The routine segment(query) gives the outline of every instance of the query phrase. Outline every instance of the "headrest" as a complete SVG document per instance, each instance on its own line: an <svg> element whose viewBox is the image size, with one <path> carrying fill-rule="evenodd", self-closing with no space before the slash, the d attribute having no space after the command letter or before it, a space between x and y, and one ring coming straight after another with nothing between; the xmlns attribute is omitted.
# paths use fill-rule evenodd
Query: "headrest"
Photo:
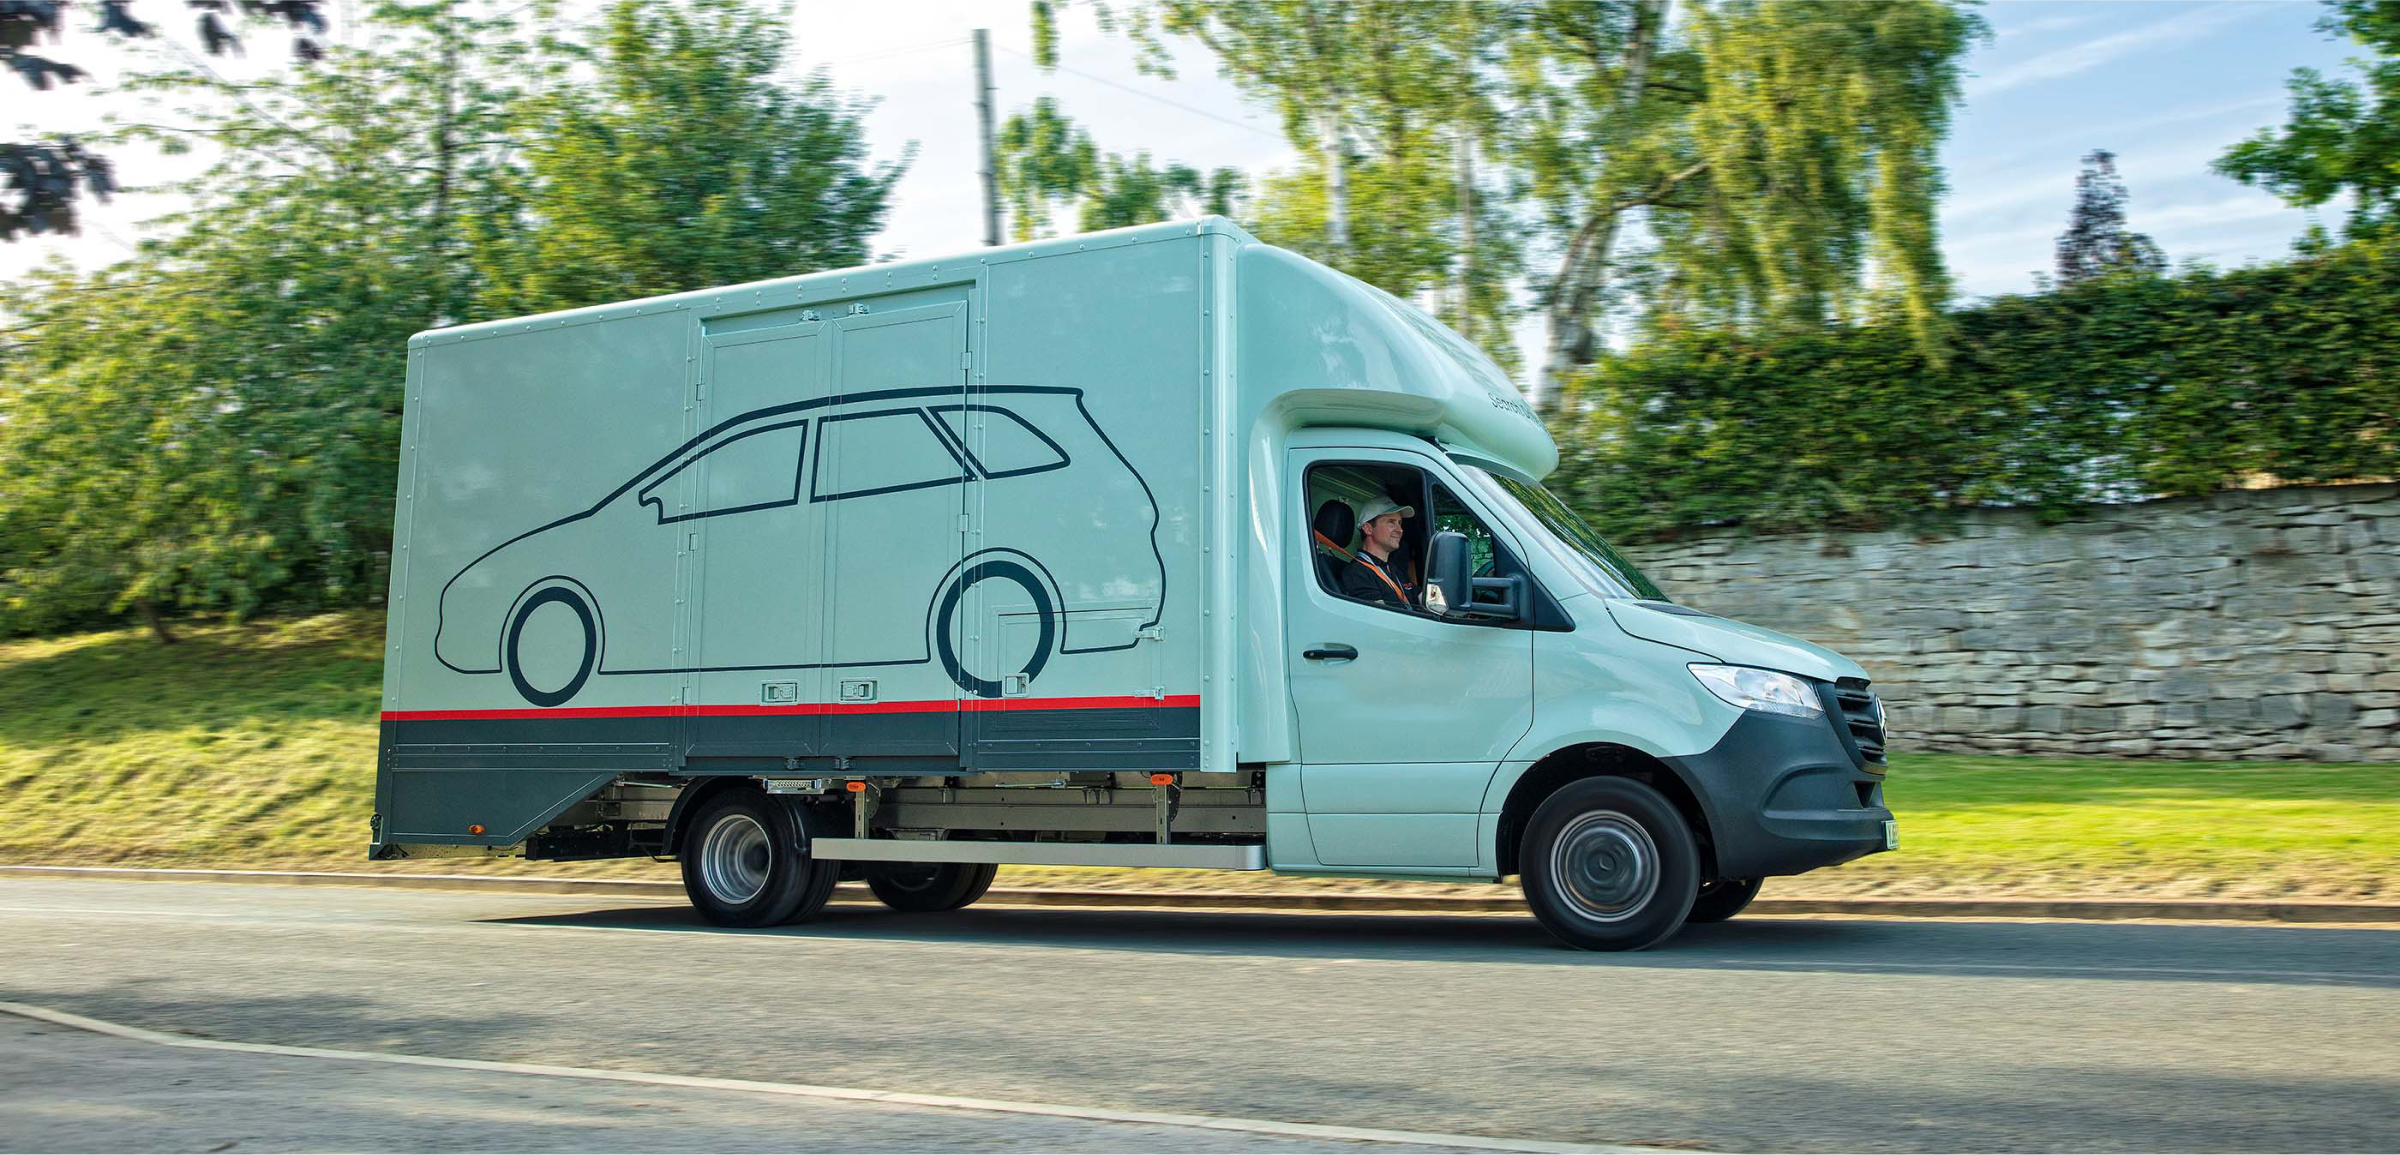
<svg viewBox="0 0 2400 1155"><path fill-rule="evenodd" d="M1312 521L1312 531L1334 544L1337 549L1348 549L1356 528L1355 513L1348 504L1338 499L1329 499L1319 506Z"/></svg>

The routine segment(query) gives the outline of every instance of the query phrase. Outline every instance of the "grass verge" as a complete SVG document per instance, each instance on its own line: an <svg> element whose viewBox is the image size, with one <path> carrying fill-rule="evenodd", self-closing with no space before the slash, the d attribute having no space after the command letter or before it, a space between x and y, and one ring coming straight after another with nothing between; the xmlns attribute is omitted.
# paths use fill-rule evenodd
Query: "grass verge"
<svg viewBox="0 0 2400 1155"><path fill-rule="evenodd" d="M674 866L643 861L567 865L447 859L372 865L363 860L374 773L381 617L338 614L244 624L187 626L178 645L160 647L144 631L110 631L0 644L0 862L673 877ZM1901 821L1903 851L1769 884L1775 896L2116 896L2400 900L2400 765L2206 763L1900 754L1886 791ZM1278 878L1220 872L1007 868L1000 884L1141 889L1398 889L1489 893L1486 886Z"/></svg>

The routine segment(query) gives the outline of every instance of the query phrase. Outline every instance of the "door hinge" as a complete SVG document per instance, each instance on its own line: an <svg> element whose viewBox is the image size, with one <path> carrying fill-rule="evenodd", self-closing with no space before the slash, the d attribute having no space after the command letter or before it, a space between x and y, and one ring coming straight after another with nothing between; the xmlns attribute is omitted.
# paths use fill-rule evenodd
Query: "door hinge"
<svg viewBox="0 0 2400 1155"><path fill-rule="evenodd" d="M1163 634L1161 628L1157 626L1148 626L1136 630L1134 636L1137 641L1141 640L1158 641L1163 639Z"/></svg>
<svg viewBox="0 0 2400 1155"><path fill-rule="evenodd" d="M971 370L973 367L973 354L971 350L961 352L959 367L963 370Z"/></svg>

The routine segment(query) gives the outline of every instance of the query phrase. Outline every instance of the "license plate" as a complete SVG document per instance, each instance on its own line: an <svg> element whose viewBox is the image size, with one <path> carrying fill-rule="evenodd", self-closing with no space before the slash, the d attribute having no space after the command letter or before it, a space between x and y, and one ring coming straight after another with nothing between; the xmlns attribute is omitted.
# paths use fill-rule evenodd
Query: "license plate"
<svg viewBox="0 0 2400 1155"><path fill-rule="evenodd" d="M1896 820L1888 820L1883 823L1883 836L1886 850L1892 850L1897 848L1897 825Z"/></svg>

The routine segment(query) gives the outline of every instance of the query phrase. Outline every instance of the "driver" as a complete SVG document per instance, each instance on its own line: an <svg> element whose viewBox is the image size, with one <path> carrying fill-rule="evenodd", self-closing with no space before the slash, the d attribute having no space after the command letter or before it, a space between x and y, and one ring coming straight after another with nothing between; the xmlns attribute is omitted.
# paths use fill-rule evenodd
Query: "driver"
<svg viewBox="0 0 2400 1155"><path fill-rule="evenodd" d="M1404 519L1415 516L1415 509L1384 496L1367 500L1359 514L1360 549L1341 574L1341 592L1348 597L1405 609L1415 606L1415 584L1401 577L1392 560L1404 540Z"/></svg>

